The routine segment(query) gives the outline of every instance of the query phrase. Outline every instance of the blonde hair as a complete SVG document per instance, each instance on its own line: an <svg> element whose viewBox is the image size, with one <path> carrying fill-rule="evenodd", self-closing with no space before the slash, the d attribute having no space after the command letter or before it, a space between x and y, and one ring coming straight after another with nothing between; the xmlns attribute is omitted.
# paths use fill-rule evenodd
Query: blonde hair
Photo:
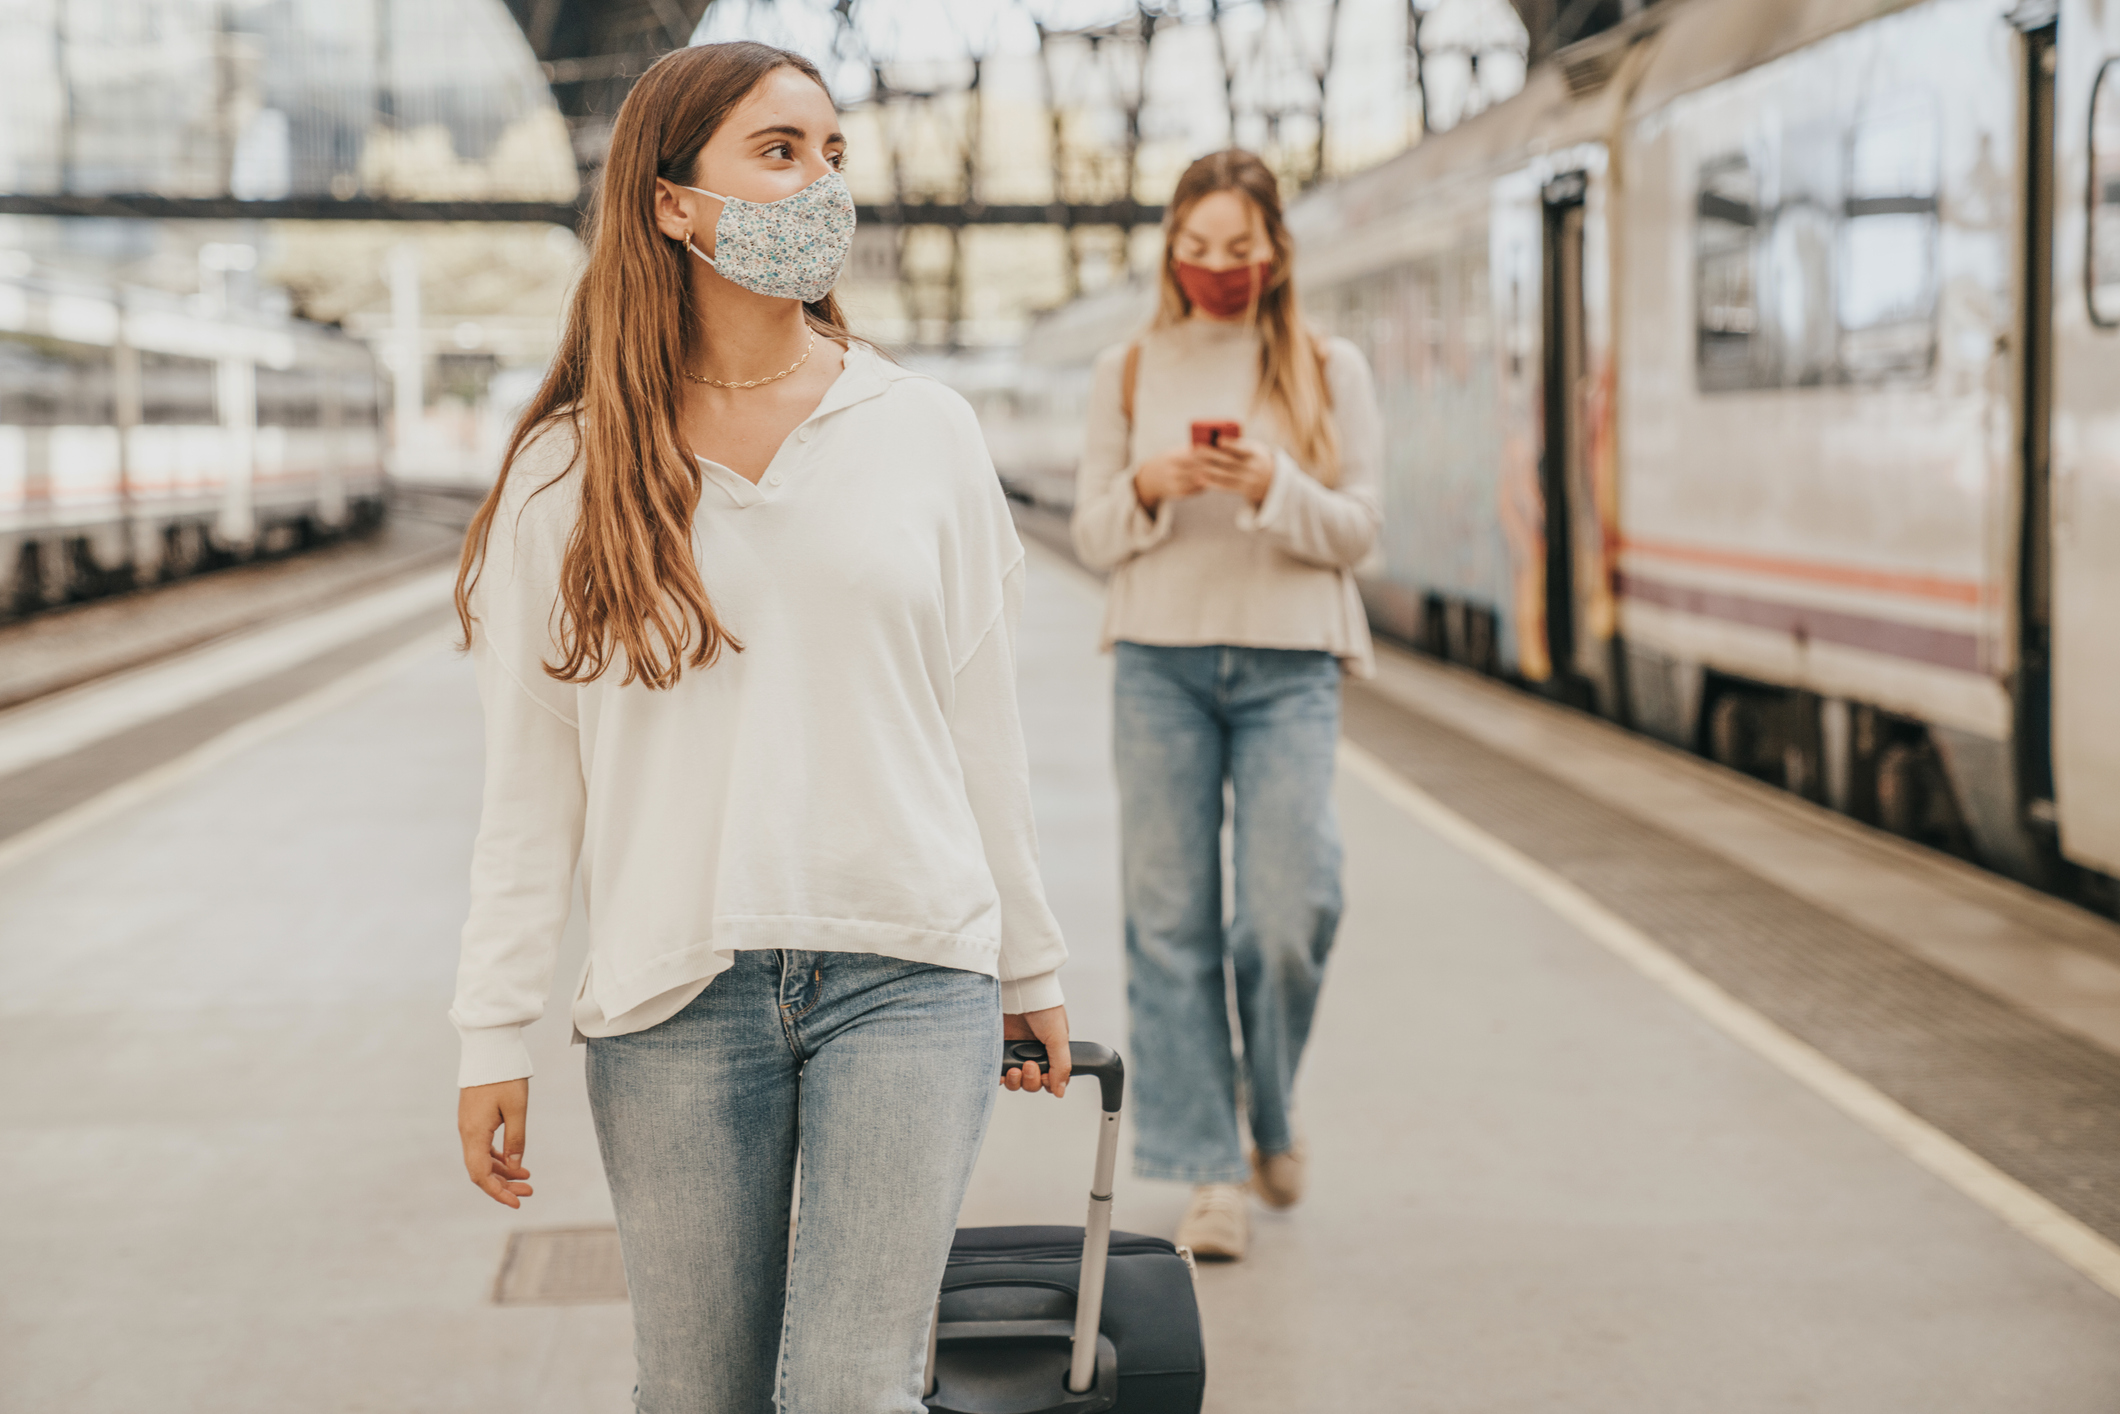
<svg viewBox="0 0 2120 1414"><path fill-rule="evenodd" d="M1274 410L1295 445L1287 450L1324 486L1337 486L1340 465L1330 390L1324 374L1325 350L1302 319L1292 276L1293 242L1282 216L1278 182L1261 158L1242 149L1228 149L1200 158L1187 169L1177 183L1166 212L1159 305L1152 327L1169 327L1190 317L1194 309L1176 277L1175 239L1185 219L1201 199L1218 191L1237 191L1262 218L1273 257L1252 312L1261 347L1256 400Z"/></svg>
<svg viewBox="0 0 2120 1414"><path fill-rule="evenodd" d="M653 64L632 88L617 116L596 202L586 266L572 299L552 369L514 428L498 477L467 531L454 598L467 645L473 632L470 603L494 517L517 458L538 430L564 421L573 427L582 471L580 516L564 549L558 594L560 663L543 665L550 676L564 682L592 682L623 656L625 685L674 686L685 668L710 666L724 649L743 651L713 610L692 548L692 524L702 491L701 468L686 454L676 421L690 253L661 234L654 221L655 180L692 183L699 152L735 106L774 70L791 67L825 88L816 66L797 54L748 41L680 48ZM851 338L834 295L804 305L808 326L823 338Z"/></svg>

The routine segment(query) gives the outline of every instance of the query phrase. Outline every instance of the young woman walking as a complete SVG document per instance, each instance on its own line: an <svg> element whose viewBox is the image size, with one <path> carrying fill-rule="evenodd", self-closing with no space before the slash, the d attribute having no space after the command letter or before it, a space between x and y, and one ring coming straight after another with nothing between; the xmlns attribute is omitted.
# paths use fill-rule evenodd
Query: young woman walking
<svg viewBox="0 0 2120 1414"><path fill-rule="evenodd" d="M1098 358L1072 532L1081 559L1110 573L1103 641L1116 652L1115 755L1119 782L1138 1174L1197 1185L1176 1239L1206 1258L1241 1258L1250 1240L1245 1182L1270 1206L1292 1206L1304 1190L1306 1155L1290 1117L1291 1090L1340 913L1340 848L1331 798L1342 672L1373 672L1370 639L1351 569L1371 551L1380 525L1381 428L1368 367L1351 343L1314 334L1300 316L1275 178L1256 155L1232 149L1200 159L1180 177L1168 210L1158 312L1146 333ZM1222 843L1226 789L1233 804L1234 914L1225 923ZM1242 1041L1241 1071L1230 1032L1225 964L1232 974ZM1248 1164L1239 1139L1240 1093L1254 1147Z"/></svg>
<svg viewBox="0 0 2120 1414"><path fill-rule="evenodd" d="M543 1010L578 860L591 946L571 1007L622 1245L636 1328L637 1407L648 1414L918 1414L930 1309L996 1086L1004 1032L1053 1047L1052 1073L1021 1072L1021 1088L1065 1091L1067 1024L1056 974L1066 952L1039 880L1012 660L1023 556L971 411L952 391L893 365L847 333L831 292L854 226L835 111L816 69L795 54L739 42L678 50L644 74L617 115L588 256L556 359L469 534L458 597L486 711L487 775L453 1020L462 1036L460 1132L472 1182L511 1208L531 1193L523 1157L530 1062L519 1031Z"/></svg>

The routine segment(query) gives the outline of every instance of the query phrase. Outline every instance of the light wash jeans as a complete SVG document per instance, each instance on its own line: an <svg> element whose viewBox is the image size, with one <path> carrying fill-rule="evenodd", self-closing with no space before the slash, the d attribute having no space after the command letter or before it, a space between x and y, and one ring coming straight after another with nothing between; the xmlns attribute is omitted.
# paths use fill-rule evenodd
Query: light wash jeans
<svg viewBox="0 0 2120 1414"><path fill-rule="evenodd" d="M746 950L684 1010L652 1029L588 1042L588 1091L616 1214L634 1315L638 1410L657 1414L921 1414L927 1333L959 1209L998 1088L1001 1028L997 982L978 974L861 953ZM794 1238L788 1230L799 1148L801 1192Z"/></svg>
<svg viewBox="0 0 2120 1414"><path fill-rule="evenodd" d="M1253 1142L1268 1155L1291 1147L1290 1095L1341 911L1341 849L1332 797L1340 705L1340 665L1330 653L1223 646L1154 646L1117 643L1114 742L1120 795L1136 1171L1140 1177L1201 1183L1246 1181L1250 1170L1239 1139L1237 1065L1230 1031L1224 965L1230 960L1242 1033L1245 1087ZM1234 801L1234 913L1225 927L1221 845L1226 780Z"/></svg>

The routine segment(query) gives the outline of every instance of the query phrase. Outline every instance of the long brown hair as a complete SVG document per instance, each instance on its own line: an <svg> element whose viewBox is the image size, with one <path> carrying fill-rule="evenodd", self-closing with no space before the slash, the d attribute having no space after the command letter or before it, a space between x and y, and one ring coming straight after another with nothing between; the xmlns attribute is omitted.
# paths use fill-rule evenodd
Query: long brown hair
<svg viewBox="0 0 2120 1414"><path fill-rule="evenodd" d="M826 87L816 67L799 54L748 41L680 48L644 72L619 109L585 240L589 251L551 368L512 432L497 479L468 529L454 599L467 646L473 632L469 596L478 579L494 517L517 457L536 433L563 422L571 426L582 472L579 517L564 548L559 585L559 662L543 666L558 681L591 682L623 655L626 684L672 687L685 666L710 666L725 648L743 651L716 616L694 556L691 533L703 478L676 426L681 362L689 337L705 337L688 313L688 252L662 235L654 220L655 178L690 185L700 151L732 110L771 72L788 66ZM831 293L803 307L808 324L822 337L844 340L850 336Z"/></svg>
<svg viewBox="0 0 2120 1414"><path fill-rule="evenodd" d="M1198 159L1179 178L1166 211L1160 297L1154 327L1171 326L1192 316L1193 306L1176 277L1176 236L1190 211L1204 196L1231 189L1246 199L1262 218L1272 251L1272 261L1252 312L1261 347L1256 399L1274 409L1296 445L1288 450L1327 487L1338 484L1339 452L1321 348L1302 318L1293 279L1293 241L1283 220L1278 183L1267 165L1255 153L1229 148Z"/></svg>

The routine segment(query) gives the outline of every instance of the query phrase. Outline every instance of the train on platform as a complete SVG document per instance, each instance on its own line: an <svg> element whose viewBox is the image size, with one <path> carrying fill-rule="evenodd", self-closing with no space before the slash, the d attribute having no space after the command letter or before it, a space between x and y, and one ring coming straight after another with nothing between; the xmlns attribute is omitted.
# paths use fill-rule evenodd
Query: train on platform
<svg viewBox="0 0 2120 1414"><path fill-rule="evenodd" d="M203 307L198 300L32 272L0 276L0 619L188 574L215 564L291 550L373 526L385 515L385 483L378 371L367 347L333 329L284 316Z"/></svg>
<svg viewBox="0 0 2120 1414"><path fill-rule="evenodd" d="M1519 95L1381 165L1309 193L1290 208L1310 317L1363 348L1374 369L1387 428L1386 523L1381 548L1359 575L1373 622L1383 633L1650 733L1840 811L2111 911L2120 867L2120 7L2091 0L1668 0L1536 67ZM1092 357L1146 320L1150 293L1132 287L1057 310L1030 334L1014 384L975 387L1004 475L1022 498L1065 507Z"/></svg>

